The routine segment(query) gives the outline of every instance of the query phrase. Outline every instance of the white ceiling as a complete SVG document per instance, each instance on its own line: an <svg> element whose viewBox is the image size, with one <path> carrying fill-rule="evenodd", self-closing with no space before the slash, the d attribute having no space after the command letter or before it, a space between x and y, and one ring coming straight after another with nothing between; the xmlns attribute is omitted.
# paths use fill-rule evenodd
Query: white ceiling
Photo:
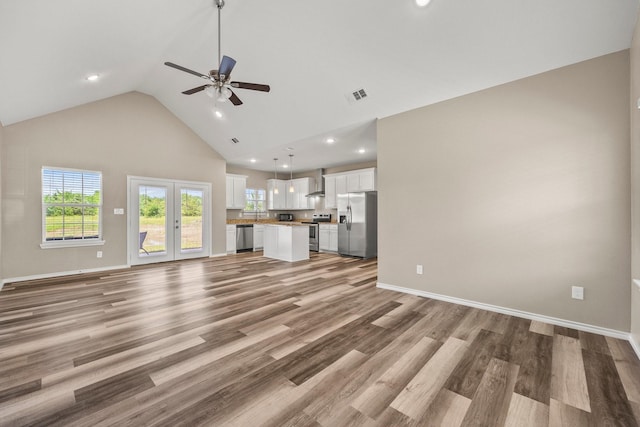
<svg viewBox="0 0 640 427"><path fill-rule="evenodd" d="M284 160L293 151L295 171L370 160L376 157L375 119L387 116L630 47L639 0L433 0L427 8L418 8L412 0L336 0L314 1L286 0L228 0L222 12L222 53L238 60L231 79L271 85L271 93L235 90L245 104L236 108L228 103L218 106L202 92L188 97L179 92L203 84L201 79L162 65L168 60L205 74L217 65L217 11L212 0L0 0L0 121L4 126L57 111L134 90L154 96L233 165L272 171L274 156ZM361 102L348 102L347 94L363 87L369 96ZM100 73L101 79L93 84L84 79L91 73ZM213 115L216 107L225 115L220 120ZM330 145L322 141L332 135L337 141Z"/></svg>

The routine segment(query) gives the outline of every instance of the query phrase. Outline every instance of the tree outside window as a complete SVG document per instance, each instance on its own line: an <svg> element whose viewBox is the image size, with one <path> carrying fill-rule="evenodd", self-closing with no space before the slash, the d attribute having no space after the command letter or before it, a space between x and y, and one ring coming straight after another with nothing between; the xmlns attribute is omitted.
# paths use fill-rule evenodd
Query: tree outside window
<svg viewBox="0 0 640 427"><path fill-rule="evenodd" d="M266 212L266 190L262 189L252 189L248 188L245 190L246 198L246 202L244 210L246 212L254 212L258 213L262 212Z"/></svg>

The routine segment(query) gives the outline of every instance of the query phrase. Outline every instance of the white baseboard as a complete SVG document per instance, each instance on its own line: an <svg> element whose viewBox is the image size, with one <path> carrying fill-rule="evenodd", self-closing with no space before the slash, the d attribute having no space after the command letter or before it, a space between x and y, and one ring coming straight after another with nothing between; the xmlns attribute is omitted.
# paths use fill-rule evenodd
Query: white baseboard
<svg viewBox="0 0 640 427"><path fill-rule="evenodd" d="M629 341L640 358L640 352L638 346L632 342L631 335L627 332L620 331L563 319L512 309L454 297L386 284L378 282L376 287L380 288L414 295L471 307L537 321L548 323L559 326L566 327L578 330L602 335Z"/></svg>
<svg viewBox="0 0 640 427"><path fill-rule="evenodd" d="M50 273L35 275L19 277L9 278L3 279L0 283L0 291L5 284L8 283L22 282L26 281L44 279L74 275L89 273L101 272L114 270L125 269L130 268L130 265L121 265L117 266L113 266L103 267L91 269L85 269L61 272Z"/></svg>
<svg viewBox="0 0 640 427"><path fill-rule="evenodd" d="M223 257L227 255L226 251L225 253L222 253L212 254L208 257L212 258Z"/></svg>
<svg viewBox="0 0 640 427"><path fill-rule="evenodd" d="M639 359L640 359L640 341L639 343L636 339L635 341L634 335L630 334L629 339L629 341L631 345Z"/></svg>

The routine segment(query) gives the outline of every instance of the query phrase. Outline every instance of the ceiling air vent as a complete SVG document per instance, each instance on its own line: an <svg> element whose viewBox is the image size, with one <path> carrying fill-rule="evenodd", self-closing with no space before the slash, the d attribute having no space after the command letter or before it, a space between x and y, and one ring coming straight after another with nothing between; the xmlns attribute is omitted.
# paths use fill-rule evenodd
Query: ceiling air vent
<svg viewBox="0 0 640 427"><path fill-rule="evenodd" d="M239 140L238 139L234 137L234 138L231 139L234 144L240 143L239 142Z"/></svg>
<svg viewBox="0 0 640 427"><path fill-rule="evenodd" d="M363 99L368 96L364 89L359 89L355 91L352 94L355 100L358 101Z"/></svg>
<svg viewBox="0 0 640 427"><path fill-rule="evenodd" d="M362 88L355 90L346 95L347 100L352 104L363 100L367 98L368 96L367 92Z"/></svg>

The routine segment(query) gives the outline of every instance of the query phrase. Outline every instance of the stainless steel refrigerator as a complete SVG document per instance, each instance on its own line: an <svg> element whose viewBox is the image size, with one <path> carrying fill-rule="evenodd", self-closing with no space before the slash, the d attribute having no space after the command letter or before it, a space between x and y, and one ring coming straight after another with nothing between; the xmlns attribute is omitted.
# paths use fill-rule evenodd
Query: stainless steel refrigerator
<svg viewBox="0 0 640 427"><path fill-rule="evenodd" d="M377 192L371 191L369 192L362 192L338 194L337 198L338 216L338 250L339 254L344 255L365 258L377 257Z"/></svg>

